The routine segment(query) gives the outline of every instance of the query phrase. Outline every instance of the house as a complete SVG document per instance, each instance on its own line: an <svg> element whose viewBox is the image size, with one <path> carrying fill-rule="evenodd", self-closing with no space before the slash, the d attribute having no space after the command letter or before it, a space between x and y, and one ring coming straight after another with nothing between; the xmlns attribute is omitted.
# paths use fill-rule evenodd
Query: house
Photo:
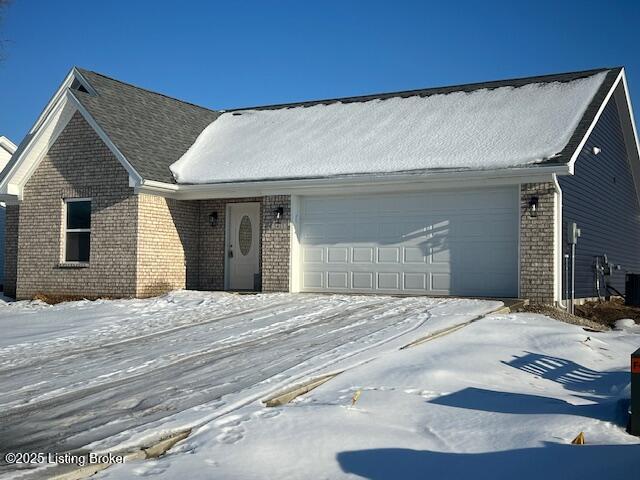
<svg viewBox="0 0 640 480"><path fill-rule="evenodd" d="M6 206L3 202L0 202L0 289L2 288L4 273L4 250L5 222L6 214L5 210ZM6 166L16 149L16 145L5 136L0 136L0 172Z"/></svg>
<svg viewBox="0 0 640 480"><path fill-rule="evenodd" d="M6 137L0 135L0 170L4 169L4 168L17 148L15 144L10 140Z"/></svg>
<svg viewBox="0 0 640 480"><path fill-rule="evenodd" d="M40 293L93 297L151 296L173 289L416 294L529 298L533 303L562 303L566 297L569 229L574 222L581 230L575 253L575 296L582 299L597 296L595 258L606 254L610 263L621 267L610 276L611 286L624 291L624 272L640 271L639 149L623 67L445 87L225 111L202 108L83 69L73 68L2 173L0 197L7 205L5 292L22 300Z"/></svg>

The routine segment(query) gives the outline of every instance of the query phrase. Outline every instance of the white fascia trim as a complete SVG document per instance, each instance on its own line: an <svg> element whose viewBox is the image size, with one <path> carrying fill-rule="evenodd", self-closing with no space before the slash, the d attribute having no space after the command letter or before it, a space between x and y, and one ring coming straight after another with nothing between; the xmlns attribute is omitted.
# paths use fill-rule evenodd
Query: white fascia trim
<svg viewBox="0 0 640 480"><path fill-rule="evenodd" d="M431 188L436 189L543 182L552 181L554 174L567 175L571 173L566 165L547 167L523 167L499 170L431 172L426 174L370 175L327 178L288 180L192 185L166 183L148 180L144 180L135 188L136 192L145 193L185 200L258 196L282 194L338 194L345 193L345 189L351 193Z"/></svg>
<svg viewBox="0 0 640 480"><path fill-rule="evenodd" d="M49 110L46 120L34 134L0 184L0 194L17 196L18 201L22 196L22 188L49 149L76 111L75 107L71 105L66 96L59 98L57 104Z"/></svg>
<svg viewBox="0 0 640 480"><path fill-rule="evenodd" d="M622 84L624 89L626 100L626 106L628 110L635 142L635 147L640 157L640 144L639 140L632 106L625 73L624 69L623 67L621 74L622 80Z"/></svg>
<svg viewBox="0 0 640 480"><path fill-rule="evenodd" d="M55 113L60 111L63 108L65 91L71 86L75 77L74 75L75 67L67 75L59 88L49 101L29 131L28 135L33 135L23 151L20 157L14 164L10 171L5 176L0 184L0 194L7 195L21 195L21 191L16 191L15 187L10 182L18 166L22 163L41 132L43 124L51 122L51 119Z"/></svg>
<svg viewBox="0 0 640 480"><path fill-rule="evenodd" d="M177 198L180 185L150 180L142 180L139 184L134 187L137 194L138 193L147 193L155 195L168 197L173 198Z"/></svg>
<svg viewBox="0 0 640 480"><path fill-rule="evenodd" d="M573 174L575 163L583 149L585 144L600 118L605 108L620 82L624 77L624 69L622 69L600 106L591 124L575 150L568 164L572 175Z"/></svg>
<svg viewBox="0 0 640 480"><path fill-rule="evenodd" d="M142 182L142 178L102 128L95 120L73 93L71 90L67 90L67 95L84 118L94 130L109 149L116 157L127 171L129 175L129 182L132 187L138 185Z"/></svg>
<svg viewBox="0 0 640 480"><path fill-rule="evenodd" d="M143 181L141 177L98 124L70 90L66 90L62 95L56 97L58 102L47 110L45 121L41 123L15 163L0 184L0 194L17 197L21 201L23 188L51 146L56 140L75 112L79 111L85 119L120 162L128 172L131 186L139 185Z"/></svg>
<svg viewBox="0 0 640 480"><path fill-rule="evenodd" d="M10 140L6 137L4 136L0 136L0 146L6 150L10 153L13 154L17 148L17 146Z"/></svg>
<svg viewBox="0 0 640 480"><path fill-rule="evenodd" d="M89 94L94 96L98 94L93 87L86 80L74 66L67 75L61 85L47 104L30 130L28 134L32 134L39 129L49 116L59 102L65 95L76 79L82 84L89 93Z"/></svg>

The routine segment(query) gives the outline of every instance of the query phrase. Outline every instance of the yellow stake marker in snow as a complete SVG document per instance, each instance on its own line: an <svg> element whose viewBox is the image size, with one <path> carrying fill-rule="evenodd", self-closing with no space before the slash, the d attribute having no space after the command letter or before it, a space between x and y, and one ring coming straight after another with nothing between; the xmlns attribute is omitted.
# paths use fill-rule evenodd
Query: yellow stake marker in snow
<svg viewBox="0 0 640 480"><path fill-rule="evenodd" d="M585 443L585 437L583 432L580 432L576 438L571 442L571 444L578 445L584 445Z"/></svg>
<svg viewBox="0 0 640 480"><path fill-rule="evenodd" d="M354 406L357 401L359 398L362 392L361 390L357 390L354 395L353 394L351 406Z"/></svg>

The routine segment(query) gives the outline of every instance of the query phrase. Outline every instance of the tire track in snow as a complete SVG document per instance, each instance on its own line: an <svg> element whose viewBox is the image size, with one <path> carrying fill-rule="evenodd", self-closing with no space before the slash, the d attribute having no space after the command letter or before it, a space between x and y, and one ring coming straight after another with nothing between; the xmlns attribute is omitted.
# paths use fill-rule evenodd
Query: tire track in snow
<svg viewBox="0 0 640 480"><path fill-rule="evenodd" d="M351 319L354 315L361 311L368 316L388 309L386 302L380 301L375 303L352 307L328 316L322 316L316 321L298 325L288 329L274 332L259 337L230 344L217 348L201 350L172 362L165 364L153 369L122 377L116 380L104 382L87 388L72 391L38 401L33 401L28 404L18 405L12 407L6 404L0 405L5 410L0 413L0 420L22 414L26 414L38 409L58 405L78 395L88 395L102 390L119 386L139 378L163 374L165 370L171 369L186 363L196 362L200 359L216 354L222 354L220 358L224 358L228 352L234 355L239 352L262 344L272 339L290 335L302 330L319 327L342 317Z"/></svg>
<svg viewBox="0 0 640 480"><path fill-rule="evenodd" d="M128 344L150 339L190 328L194 328L213 323L253 314L263 311L268 311L274 307L283 306L290 302L283 301L278 303L243 311L239 306L238 313L233 313L230 315L222 315L211 319L178 326L163 330L157 331L147 334L131 337L118 341L82 348L67 350L63 354L47 355L36 357L31 357L32 361L18 366L6 368L0 368L0 374L18 371L29 367L44 360L52 360L64 358L70 358L74 356L100 350L124 346Z"/></svg>
<svg viewBox="0 0 640 480"><path fill-rule="evenodd" d="M157 370L136 375L108 384L93 387L89 390L70 392L66 395L44 401L0 414L3 426L9 423L22 430L39 421L35 418L57 413L53 423L60 421L68 423L63 431L56 431L55 425L47 425L46 418L42 429L31 427L31 434L21 435L26 442L17 447L42 448L55 442L63 444L76 434L89 431L89 435L105 438L126 429L141 426L202 403L211 402L215 399L272 377L301 362L316 357L341 346L345 338L339 337L332 345L322 341L310 346L307 336L301 335L296 338L295 333L307 329L321 329L323 325L332 322L347 324L358 321L362 318L393 309L387 299L373 305L369 304L336 313L311 324L300 325L292 329L267 335L241 344L199 354L197 358L189 358ZM90 405L95 410L120 398L132 398L141 393L148 397L151 393L158 394L166 393L156 403L145 405L145 398L141 402L141 409L125 408L102 417L92 418L91 412L79 413ZM374 328L362 332L356 329L354 340L361 340L389 327L394 322L419 312L410 312L415 302L406 302L405 308L397 308L393 315L378 315ZM251 352L256 346L268 351L274 365L259 372L259 378L255 378L256 368L251 357ZM174 381L182 388L197 388L201 394L186 402L178 395L174 398L162 390ZM221 377L227 382L215 384L210 381L211 375L238 367L238 362L244 366L233 379ZM81 434L77 441L68 442L68 447L76 448L94 439ZM286 357L288 364L283 360L283 350L304 353ZM5 432L3 438L12 438L9 432ZM335 333L343 333L339 327ZM367 344L364 349L373 347ZM286 343L280 342L286 337ZM55 412L56 408L64 410ZM119 387L125 387L123 392Z"/></svg>
<svg viewBox="0 0 640 480"><path fill-rule="evenodd" d="M191 361L196 361L201 357L242 347L246 345L255 345L266 339L276 336L287 335L306 328L329 323L342 316L364 309L370 309L376 306L380 306L383 312L386 308L386 301L378 301L349 307L329 316L325 316L325 310L321 309L311 313L306 312L306 308L299 307L274 313L274 317L286 315L287 322L295 325L290 328L276 331L257 337L242 335L238 337L238 341L225 344L221 347L201 349L184 355L177 359L148 369L137 373L119 377L114 380L108 380L85 387L77 387L73 392L90 391L106 386L123 384L128 379L134 379L154 371ZM62 397L71 393L68 392L38 400L32 401L27 404L14 402L6 402L6 398L11 398L12 393L20 398L20 392L7 392L5 396L5 400L0 407L8 412L18 412L20 408L29 408L47 400ZM275 322L264 328L250 331L252 334L261 330L272 331L272 325L279 325L284 322ZM298 319L307 319L311 316L319 319L315 321L298 324L293 323ZM168 344L173 340L166 336L159 340ZM149 350L152 346L145 344L140 346L145 350ZM327 307L328 311L334 310L335 306ZM41 396L53 393L55 390L39 395ZM107 356L111 356L110 352L105 352ZM124 352L127 357L131 352ZM4 413L0 412L0 420ZM100 362L99 358L93 362ZM297 314L292 314L297 310Z"/></svg>

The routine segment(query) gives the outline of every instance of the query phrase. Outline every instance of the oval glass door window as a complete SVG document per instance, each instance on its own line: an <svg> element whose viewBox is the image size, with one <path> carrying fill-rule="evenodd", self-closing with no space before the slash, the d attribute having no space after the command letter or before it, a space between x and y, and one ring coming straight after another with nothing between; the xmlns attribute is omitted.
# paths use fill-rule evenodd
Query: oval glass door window
<svg viewBox="0 0 640 480"><path fill-rule="evenodd" d="M243 256L247 256L250 251L252 243L252 227L250 218L246 214L242 218L240 223L238 237L239 235L239 248Z"/></svg>

